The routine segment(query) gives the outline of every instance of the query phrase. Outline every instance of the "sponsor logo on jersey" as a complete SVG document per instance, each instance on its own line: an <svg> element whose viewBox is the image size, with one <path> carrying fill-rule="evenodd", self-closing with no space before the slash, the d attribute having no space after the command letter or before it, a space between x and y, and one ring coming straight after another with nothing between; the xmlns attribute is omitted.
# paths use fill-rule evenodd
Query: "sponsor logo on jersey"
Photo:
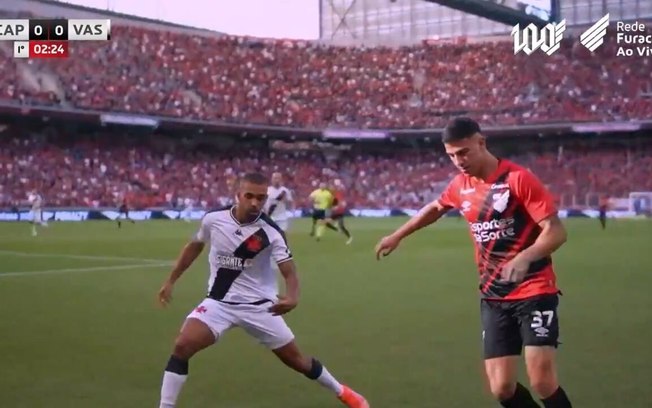
<svg viewBox="0 0 652 408"><path fill-rule="evenodd" d="M252 266L253 262L251 259L245 259L238 257L227 255L215 255L215 262L219 268L224 268L236 270L242 270Z"/></svg>
<svg viewBox="0 0 652 408"><path fill-rule="evenodd" d="M494 219L489 221L470 223L470 228L476 242L481 243L492 241L505 238L513 238L516 234L513 226L514 222L514 218L507 218L503 219Z"/></svg>

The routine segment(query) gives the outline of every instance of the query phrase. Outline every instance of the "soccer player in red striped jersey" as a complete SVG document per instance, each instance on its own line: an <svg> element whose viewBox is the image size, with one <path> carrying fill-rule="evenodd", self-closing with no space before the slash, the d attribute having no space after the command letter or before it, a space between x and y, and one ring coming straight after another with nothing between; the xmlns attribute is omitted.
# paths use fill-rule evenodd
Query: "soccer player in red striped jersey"
<svg viewBox="0 0 652 408"><path fill-rule="evenodd" d="M346 245L352 244L353 238L351 234L344 224L344 218L346 214L347 204L345 197L345 187L343 183L340 179L335 179L333 182L333 186L332 190L334 198L331 216L332 220L337 222L337 229L347 237Z"/></svg>
<svg viewBox="0 0 652 408"><path fill-rule="evenodd" d="M476 248L476 260L480 275L481 315L485 367L491 391L502 406L519 408L540 407L526 388L517 381L517 363L523 348L530 384L546 408L570 408L571 404L564 390L559 386L555 361L559 332L557 309L559 291L550 255L566 241L566 232L558 217L552 196L535 176L524 168L507 160L497 158L488 151L479 125L470 118L456 118L446 127L443 137L446 152L460 172L450 183L439 199L427 205L416 215L392 234L383 238L376 247L377 258L388 255L397 248L403 238L424 227L433 223L451 209L457 208L469 224L471 236Z"/></svg>

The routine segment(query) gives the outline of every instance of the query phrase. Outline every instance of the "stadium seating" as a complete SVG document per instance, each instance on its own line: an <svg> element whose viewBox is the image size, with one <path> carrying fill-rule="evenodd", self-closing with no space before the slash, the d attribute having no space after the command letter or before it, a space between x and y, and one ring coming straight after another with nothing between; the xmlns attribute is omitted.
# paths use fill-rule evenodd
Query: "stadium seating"
<svg viewBox="0 0 652 408"><path fill-rule="evenodd" d="M256 169L269 174L273 171L283 171L288 186L294 190L298 206L308 206L307 197L318 181L340 177L348 187L350 206L373 208L417 208L436 197L442 186L456 171L443 154L432 151L396 150L372 154L345 151L338 160L328 162L318 153L289 153L241 147L228 153L212 150L205 145L198 149L190 145L161 143L160 139L140 137L132 139L113 134L89 138L69 138L60 134L52 134L46 138L38 136L3 137L0 142L0 208L23 202L32 188L42 192L49 206L116 206L118 195L128 190L136 207L159 206L172 206L177 198L191 197L207 208L223 204L230 199L229 180L241 172ZM608 194L615 197L626 197L630 191L652 191L652 144L634 149L591 147L590 154L586 147L566 147L561 161L556 153L522 154L511 158L533 170L556 195L576 198L583 204L588 193Z"/></svg>
<svg viewBox="0 0 652 408"><path fill-rule="evenodd" d="M649 75L652 57L640 57L634 65L629 58L616 58L613 40L593 54L569 40L553 57L537 52L530 56L514 55L510 41L467 44L418 45L399 48L331 47L303 41L260 40L241 37L209 37L128 26L115 26L111 42L80 42L70 44L70 59L45 62L13 60L7 51L0 50L1 85L0 98L32 104L63 104L80 108L106 110L242 123L253 123L298 127L422 128L442 126L450 115L468 111L488 126L573 121L605 121L645 119L652 115L651 80ZM61 92L25 85L26 71L48 74L60 84Z"/></svg>

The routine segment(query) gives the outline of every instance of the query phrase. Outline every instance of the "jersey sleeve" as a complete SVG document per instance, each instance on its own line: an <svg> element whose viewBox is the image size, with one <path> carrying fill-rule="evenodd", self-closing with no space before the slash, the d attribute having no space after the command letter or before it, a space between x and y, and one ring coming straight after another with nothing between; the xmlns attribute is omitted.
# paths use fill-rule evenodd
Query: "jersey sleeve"
<svg viewBox="0 0 652 408"><path fill-rule="evenodd" d="M452 208L459 208L459 187L456 182L457 178L454 178L447 186L438 199L439 204L445 207Z"/></svg>
<svg viewBox="0 0 652 408"><path fill-rule="evenodd" d="M553 195L549 192L538 178L529 171L520 171L517 175L514 181L514 191L516 195L520 200L533 221L537 223L557 213L557 209L555 205Z"/></svg>
<svg viewBox="0 0 652 408"><path fill-rule="evenodd" d="M207 220L207 214L202 219L198 230L194 236L192 237L192 241L195 242L209 243L210 239L210 229Z"/></svg>
<svg viewBox="0 0 652 408"><path fill-rule="evenodd" d="M291 260L293 258L284 233L275 230L271 240L271 256L273 260L276 264L280 264L287 261Z"/></svg>

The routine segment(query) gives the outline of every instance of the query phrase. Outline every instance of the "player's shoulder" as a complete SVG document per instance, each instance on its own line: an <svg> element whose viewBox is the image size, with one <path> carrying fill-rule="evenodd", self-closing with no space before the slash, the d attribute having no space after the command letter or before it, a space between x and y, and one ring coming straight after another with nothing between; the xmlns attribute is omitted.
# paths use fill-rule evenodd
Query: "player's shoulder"
<svg viewBox="0 0 652 408"><path fill-rule="evenodd" d="M538 182L537 176L530 170L524 166L518 164L508 160L504 160L501 164L502 165L507 176L507 181L511 184L525 183L529 183Z"/></svg>
<svg viewBox="0 0 652 408"><path fill-rule="evenodd" d="M457 173L449 182L449 186L452 188L461 188L467 184L469 183L470 177L462 173Z"/></svg>
<svg viewBox="0 0 652 408"><path fill-rule="evenodd" d="M283 240L286 240L285 234L281 227L268 215L262 212L259 220L262 224L263 228L269 233L273 235L280 235Z"/></svg>

